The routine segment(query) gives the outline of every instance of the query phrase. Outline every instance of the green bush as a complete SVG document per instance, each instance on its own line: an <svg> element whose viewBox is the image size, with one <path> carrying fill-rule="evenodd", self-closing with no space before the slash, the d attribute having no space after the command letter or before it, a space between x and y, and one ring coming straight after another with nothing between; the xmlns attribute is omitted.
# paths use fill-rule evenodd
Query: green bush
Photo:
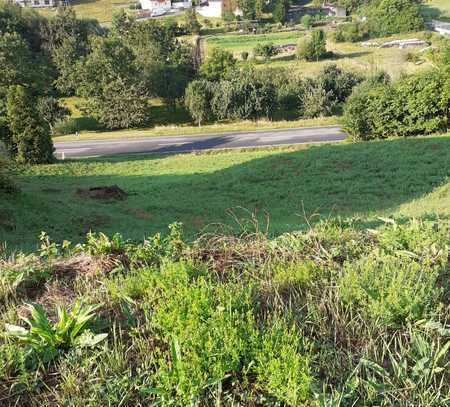
<svg viewBox="0 0 450 407"><path fill-rule="evenodd" d="M356 42L364 40L368 35L366 25L361 23L355 22L350 23L345 23L337 25L336 30L334 34L334 38L336 42Z"/></svg>
<svg viewBox="0 0 450 407"><path fill-rule="evenodd" d="M278 50L274 45L273 43L267 43L265 44L258 44L254 49L254 55L263 57L266 61L270 60L271 57L276 55L278 54Z"/></svg>
<svg viewBox="0 0 450 407"><path fill-rule="evenodd" d="M17 186L14 181L12 174L12 165L7 159L2 157L0 151L0 192L8 193L12 193L17 191Z"/></svg>
<svg viewBox="0 0 450 407"><path fill-rule="evenodd" d="M41 163L49 163L53 161L53 145L50 133L50 127L39 114L35 106L36 100L29 90L22 86L11 86L8 91L6 106L7 110L8 125L12 135L12 139L14 155L15 160L20 163L38 164Z"/></svg>
<svg viewBox="0 0 450 407"><path fill-rule="evenodd" d="M418 74L403 78L392 84L366 83L355 89L345 107L343 119L344 127L351 137L357 140L364 140L394 136L400 136L404 137L437 132L446 130L448 125L448 112L450 101L448 92L442 92L449 85L444 71L435 70L430 72Z"/></svg>
<svg viewBox="0 0 450 407"><path fill-rule="evenodd" d="M165 359L158 360L154 379L163 403L175 399L185 403L200 399L207 399L219 389L224 389L226 383L232 382L236 379L247 380L254 374L260 389L280 401L284 401L293 405L305 399L310 390L311 379L308 358L301 355L300 334L294 327L290 328L282 321L276 321L261 329L255 321L252 288L233 283L214 285L204 276L205 270L197 269L186 263L166 263L154 278L154 288L158 296L149 320L165 341L169 342L171 347L171 355L169 364Z"/></svg>
<svg viewBox="0 0 450 407"><path fill-rule="evenodd" d="M367 26L370 37L383 37L398 33L402 33L418 31L424 29L424 20L420 8L420 2L413 0L379 0L369 4L362 12L367 16Z"/></svg>
<svg viewBox="0 0 450 407"><path fill-rule="evenodd" d="M298 44L296 54L298 59L303 59L307 61L317 61L324 58L327 54L326 45L326 35L324 31L319 29L320 30L313 30L311 34L311 38L302 39Z"/></svg>

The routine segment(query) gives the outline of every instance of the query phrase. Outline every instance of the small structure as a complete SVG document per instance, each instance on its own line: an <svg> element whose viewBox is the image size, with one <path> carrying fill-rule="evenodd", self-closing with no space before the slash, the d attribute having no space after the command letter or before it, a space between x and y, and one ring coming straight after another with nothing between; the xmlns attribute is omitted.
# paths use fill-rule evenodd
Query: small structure
<svg viewBox="0 0 450 407"><path fill-rule="evenodd" d="M197 9L196 10L201 16L206 17L220 17L222 16L223 6L223 0L208 0L204 1L201 1L199 6L195 8Z"/></svg>
<svg viewBox="0 0 450 407"><path fill-rule="evenodd" d="M66 3L65 2L58 0L15 0L15 3L22 7L29 7L33 8L46 7L56 7L60 4Z"/></svg>
<svg viewBox="0 0 450 407"><path fill-rule="evenodd" d="M326 11L328 16L333 17L346 17L347 15L346 8L333 4L324 3L322 7L322 10Z"/></svg>
<svg viewBox="0 0 450 407"><path fill-rule="evenodd" d="M422 47L430 45L425 41L418 39L406 39L404 40L395 40L387 42L384 43L379 46L379 48L390 48L397 47L403 49L401 48L418 47Z"/></svg>
<svg viewBox="0 0 450 407"><path fill-rule="evenodd" d="M140 0L141 6L143 10L148 10L151 12L152 16L155 16L164 14L171 9L172 5L171 0Z"/></svg>
<svg viewBox="0 0 450 407"><path fill-rule="evenodd" d="M450 23L446 23L441 21L435 20L433 20L432 23L432 27L434 30L442 35L450 36Z"/></svg>

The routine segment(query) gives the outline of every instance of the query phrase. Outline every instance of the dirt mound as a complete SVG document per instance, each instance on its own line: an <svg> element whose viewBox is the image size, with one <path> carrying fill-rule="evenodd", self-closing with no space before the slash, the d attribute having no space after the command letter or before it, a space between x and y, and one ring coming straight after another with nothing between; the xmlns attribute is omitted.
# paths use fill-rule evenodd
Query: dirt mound
<svg viewBox="0 0 450 407"><path fill-rule="evenodd" d="M127 198L128 194L116 185L111 186L103 186L87 188L88 189L80 188L76 189L76 195L85 198L90 198L92 199L109 201L114 200L119 200L121 201Z"/></svg>

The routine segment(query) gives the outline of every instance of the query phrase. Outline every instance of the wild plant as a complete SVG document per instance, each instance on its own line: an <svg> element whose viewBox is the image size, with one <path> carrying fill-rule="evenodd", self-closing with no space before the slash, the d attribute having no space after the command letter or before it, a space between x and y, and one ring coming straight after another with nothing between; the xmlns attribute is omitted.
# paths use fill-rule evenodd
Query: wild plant
<svg viewBox="0 0 450 407"><path fill-rule="evenodd" d="M39 304L28 303L28 309L32 318L20 317L28 326L28 329L17 325L5 324L6 331L9 336L16 339L27 347L30 355L37 356L42 362L47 363L54 359L60 353L73 348L80 348L94 346L106 338L108 334L99 334L95 335L90 331L86 329L88 324L95 316L95 312L99 306L84 306L78 301L68 312L62 305L57 308L58 319L56 323L52 323L47 316L43 307Z"/></svg>

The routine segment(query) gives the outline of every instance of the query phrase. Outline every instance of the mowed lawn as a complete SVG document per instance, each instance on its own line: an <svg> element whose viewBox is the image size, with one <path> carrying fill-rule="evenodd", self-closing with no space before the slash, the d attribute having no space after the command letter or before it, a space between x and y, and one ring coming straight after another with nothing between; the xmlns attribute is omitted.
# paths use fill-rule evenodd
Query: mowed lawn
<svg viewBox="0 0 450 407"><path fill-rule="evenodd" d="M426 216L450 216L450 135L446 136L349 144L334 144L279 150L258 150L158 156L141 156L82 160L28 168L20 177L22 192L15 197L3 199L0 205L0 241L6 241L9 248L36 248L38 234L45 230L55 240L80 241L89 230L100 231L110 234L118 231L128 238L140 240L150 234L166 230L167 225L175 221L184 222L186 232L191 238L217 223L237 226L236 218L245 222L251 219L253 212L265 228L268 218L270 233L275 234L305 227L305 215L313 221L319 217L348 217L361 216L361 226L375 225L379 216L395 215ZM80 196L76 189L116 185L129 194L125 200L106 202Z"/></svg>

